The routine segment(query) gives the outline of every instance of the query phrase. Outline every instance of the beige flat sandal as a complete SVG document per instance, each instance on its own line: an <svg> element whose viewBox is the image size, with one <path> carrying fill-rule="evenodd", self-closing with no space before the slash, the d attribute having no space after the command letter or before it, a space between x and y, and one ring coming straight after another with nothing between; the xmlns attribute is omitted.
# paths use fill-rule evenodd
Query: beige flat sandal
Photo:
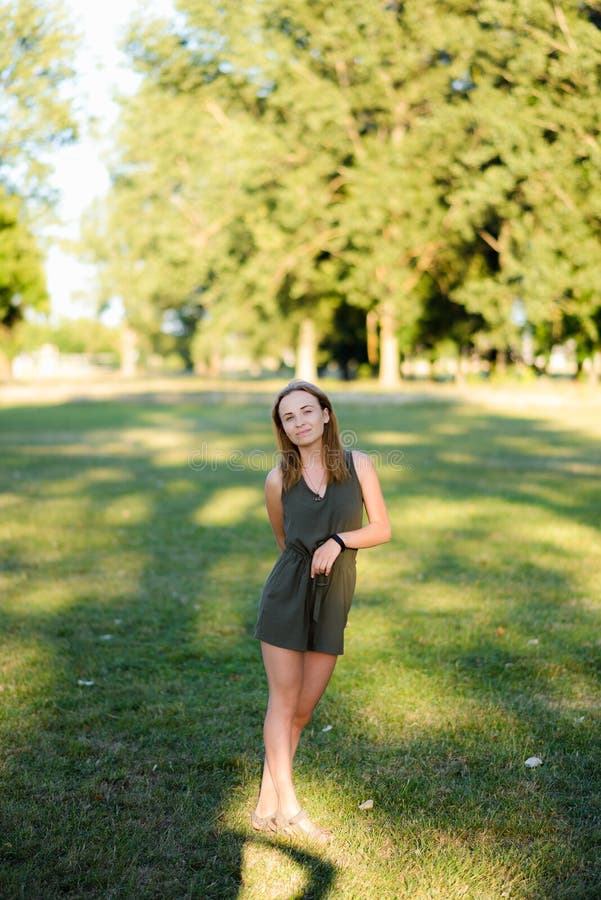
<svg viewBox="0 0 601 900"><path fill-rule="evenodd" d="M318 826L310 819L306 810L302 809L287 821L280 813L276 814L275 822L277 827L278 833L284 833L290 836L320 844L325 845L331 842L333 836L331 831Z"/></svg>
<svg viewBox="0 0 601 900"><path fill-rule="evenodd" d="M254 830L258 832L267 832L276 833L277 829L276 820L276 813L266 817L259 817L254 811L251 815L251 823Z"/></svg>

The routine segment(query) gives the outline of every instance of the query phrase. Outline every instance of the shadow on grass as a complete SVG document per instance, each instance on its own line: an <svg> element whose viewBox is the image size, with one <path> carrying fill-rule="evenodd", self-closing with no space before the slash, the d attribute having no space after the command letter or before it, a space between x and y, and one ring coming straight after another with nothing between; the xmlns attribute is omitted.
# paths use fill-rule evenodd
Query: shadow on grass
<svg viewBox="0 0 601 900"><path fill-rule="evenodd" d="M260 588L276 554L260 501L264 470L228 467L222 458L201 470L190 469L185 454L221 437L271 456L267 410L257 407L183 406L91 403L1 412L10 528L3 572L13 600L0 611L2 631L13 650L2 675L19 701L3 720L5 750L0 883L5 897L237 897L243 889L243 848L266 843L244 829L260 774L262 722L266 693L258 646L250 637ZM352 623L384 610L387 622L374 656L367 648L352 659L351 693L338 673L322 708L335 717L338 742L330 754L314 728L301 745L301 771L315 773L344 797L355 797L361 772L376 803L368 821L381 830L388 866L408 879L403 896L424 894L437 873L413 870L401 854L423 847L436 859L455 852L469 876L474 844L484 832L511 872L525 871L533 853L538 862L521 887L521 896L593 897L596 807L588 794L599 778L594 761L599 737L553 708L558 681L552 653L544 660L526 644L532 628L552 616L562 624L575 614L593 634L599 623L594 611L569 604L580 594L563 564L533 563L528 545L500 549L483 565L464 548L495 541L495 517L473 512L468 524L429 528L429 540L422 544L401 526L406 553L399 563L399 538L377 557L390 573L379 594L360 584ZM343 411L360 434L380 427L410 437L404 469L382 472L391 507L433 499L467 505L483 499L539 510L584 528L599 528L598 447L540 422L486 414L443 404L381 411L376 406ZM364 710L377 696L391 698L405 675L463 701L464 718L409 730L402 718L379 713L368 727ZM504 602L495 610L411 610L396 598L399 583L408 598L417 579L459 592L469 585ZM303 897L326 897L340 874L339 862L276 844L308 877ZM548 637L567 672L598 680L598 653L561 629ZM526 748L545 747L545 768L516 778ZM160 439L162 428L188 440L187 450ZM551 454L542 467L534 449L542 439ZM557 478L570 479L570 492L557 490ZM499 735L490 727L497 708ZM552 540L541 555L558 552ZM505 629L506 645L494 632Z"/></svg>
<svg viewBox="0 0 601 900"><path fill-rule="evenodd" d="M11 602L0 609L0 624L9 654L2 672L18 697L14 715L5 717L0 885L2 897L103 896L236 898L242 880L242 849L247 841L262 843L250 830L250 804L242 821L232 822L229 810L251 778L258 786L262 721L266 696L258 643L248 639L262 575L273 559L273 541L260 510L264 472L256 472L255 520L262 523L260 540L220 500L221 493L248 489L248 472L223 471L223 462L199 473L185 462L158 461L164 446L144 449L144 431L157 433L156 408L70 403L62 408L16 411L17 442L7 446L7 499L16 534L5 547L2 570L11 590ZM327 860L279 843L276 850L307 871L306 896L321 897L332 882L335 869ZM206 437L210 410L202 416L202 433L196 433L198 411L188 408L178 424L191 434L190 455ZM241 421L215 410L219 434L242 435ZM203 524L199 511L217 501L210 518L229 524ZM120 429L130 435L120 447ZM245 422L253 433L252 415Z"/></svg>

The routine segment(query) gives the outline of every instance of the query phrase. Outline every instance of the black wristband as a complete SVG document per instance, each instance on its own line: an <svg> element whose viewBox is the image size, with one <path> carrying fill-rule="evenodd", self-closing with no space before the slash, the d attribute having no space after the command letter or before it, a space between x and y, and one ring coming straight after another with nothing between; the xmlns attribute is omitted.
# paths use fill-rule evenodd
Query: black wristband
<svg viewBox="0 0 601 900"><path fill-rule="evenodd" d="M342 538L337 534L330 534L329 539L335 540L341 548L341 552L345 552L343 551L346 550L346 546Z"/></svg>

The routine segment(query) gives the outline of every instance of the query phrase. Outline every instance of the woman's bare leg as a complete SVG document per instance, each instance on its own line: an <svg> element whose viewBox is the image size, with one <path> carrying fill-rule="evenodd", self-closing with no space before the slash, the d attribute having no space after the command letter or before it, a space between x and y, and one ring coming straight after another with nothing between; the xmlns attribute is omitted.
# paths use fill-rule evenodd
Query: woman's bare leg
<svg viewBox="0 0 601 900"><path fill-rule="evenodd" d="M292 763L301 733L310 718L330 679L337 661L337 656L309 651L301 654L262 644L264 661L268 679L270 695L265 724L266 757L256 814L263 817L273 814L277 809L289 819L300 809L292 783ZM276 773L276 778L272 778L271 766L281 766ZM291 714L290 699L296 694L296 703ZM282 746L288 735L288 753L284 753ZM285 784L281 800L277 784ZM302 661L299 667L297 659L300 655ZM272 752L267 749L270 741Z"/></svg>
<svg viewBox="0 0 601 900"><path fill-rule="evenodd" d="M271 804L276 799L275 808L280 810L282 814L291 817L299 808L292 780L292 728L302 686L303 672L303 653L278 647L262 642L262 654L269 687L269 696L264 725L265 756L276 797L270 797ZM260 798L257 808L257 815L266 815L275 812L273 805L267 810L262 806L267 800Z"/></svg>
<svg viewBox="0 0 601 900"><path fill-rule="evenodd" d="M338 657L330 654L307 651L304 655L303 680L297 708L292 729L292 755L294 758L301 732L311 719L314 710L326 689L334 670Z"/></svg>

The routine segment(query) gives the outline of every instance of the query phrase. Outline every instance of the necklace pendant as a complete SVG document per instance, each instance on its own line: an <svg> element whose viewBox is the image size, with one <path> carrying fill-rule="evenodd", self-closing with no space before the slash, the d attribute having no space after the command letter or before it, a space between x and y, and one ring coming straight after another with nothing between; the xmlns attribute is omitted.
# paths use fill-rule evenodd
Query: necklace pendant
<svg viewBox="0 0 601 900"><path fill-rule="evenodd" d="M303 475L305 484L309 491L313 494L314 498L314 502L319 502L324 499L325 495L320 496L319 491L323 487L327 486L327 472L324 476L320 485L316 491L313 485L307 476L306 470Z"/></svg>

